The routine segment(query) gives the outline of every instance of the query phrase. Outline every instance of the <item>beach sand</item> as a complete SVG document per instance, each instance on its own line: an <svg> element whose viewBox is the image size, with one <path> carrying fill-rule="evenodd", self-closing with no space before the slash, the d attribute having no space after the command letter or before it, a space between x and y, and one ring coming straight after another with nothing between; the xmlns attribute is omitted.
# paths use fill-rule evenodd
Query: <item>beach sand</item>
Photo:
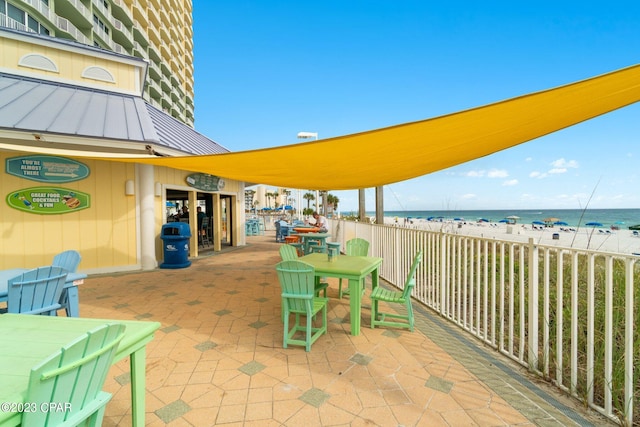
<svg viewBox="0 0 640 427"><path fill-rule="evenodd" d="M547 227L541 226L534 230L531 224L520 224L510 225L503 223L493 223L462 221L428 221L424 219L412 219L413 223L405 225L403 219L399 217L397 225L394 217L385 217L385 224L402 227L461 235L480 237L517 242L528 242L531 238L536 244L568 248L596 250L602 252L610 252L628 255L635 254L640 254L640 237L634 235L632 231L627 229L611 230L599 228ZM570 228L577 231L565 231ZM557 239L552 238L557 234Z"/></svg>

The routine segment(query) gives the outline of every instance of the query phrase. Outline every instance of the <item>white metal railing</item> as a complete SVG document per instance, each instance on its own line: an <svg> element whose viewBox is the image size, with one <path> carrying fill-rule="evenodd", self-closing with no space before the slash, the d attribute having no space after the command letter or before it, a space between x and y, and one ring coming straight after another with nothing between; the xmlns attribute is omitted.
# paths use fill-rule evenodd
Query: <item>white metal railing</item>
<svg viewBox="0 0 640 427"><path fill-rule="evenodd" d="M402 286L415 252L423 249L424 259L418 269L413 298L502 354L611 419L627 425L638 424L634 410L640 396L639 371L634 372L634 357L639 357L640 340L634 328L640 316L635 310L640 304L637 282L640 276L638 256L536 244L532 239L527 242L516 242L439 232L330 219L332 239L343 243L354 237L366 238L370 243L371 256L384 257L380 276L396 286Z"/></svg>

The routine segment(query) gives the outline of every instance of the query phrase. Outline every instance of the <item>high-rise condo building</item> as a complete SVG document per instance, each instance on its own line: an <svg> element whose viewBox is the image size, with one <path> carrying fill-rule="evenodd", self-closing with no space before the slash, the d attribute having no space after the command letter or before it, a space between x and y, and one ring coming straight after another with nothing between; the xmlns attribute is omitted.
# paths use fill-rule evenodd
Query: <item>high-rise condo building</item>
<svg viewBox="0 0 640 427"><path fill-rule="evenodd" d="M126 55L142 58L149 63L144 98L151 104L193 128L194 120L194 80L193 55L192 0L0 0L0 26L43 34L59 38L69 39Z"/></svg>

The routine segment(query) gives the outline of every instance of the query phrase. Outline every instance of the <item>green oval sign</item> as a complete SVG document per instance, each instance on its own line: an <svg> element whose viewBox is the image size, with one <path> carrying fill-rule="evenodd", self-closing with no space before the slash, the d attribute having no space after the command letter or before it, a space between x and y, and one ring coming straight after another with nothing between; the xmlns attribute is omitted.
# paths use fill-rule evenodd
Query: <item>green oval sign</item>
<svg viewBox="0 0 640 427"><path fill-rule="evenodd" d="M90 205L90 197L88 194L75 190L58 187L33 187L12 192L7 195L6 200L7 204L12 208L22 211L37 214L62 214L74 212L88 208Z"/></svg>
<svg viewBox="0 0 640 427"><path fill-rule="evenodd" d="M31 156L26 156L10 158L6 159L6 172L17 177L43 182L56 183L70 182L80 180L86 178L89 174L89 168L84 164L74 160L55 156L39 155L33 155Z"/></svg>
<svg viewBox="0 0 640 427"><path fill-rule="evenodd" d="M194 188L199 189L205 191L218 191L223 189L225 185L225 181L219 177L201 173L195 173L187 176L186 181L188 185Z"/></svg>

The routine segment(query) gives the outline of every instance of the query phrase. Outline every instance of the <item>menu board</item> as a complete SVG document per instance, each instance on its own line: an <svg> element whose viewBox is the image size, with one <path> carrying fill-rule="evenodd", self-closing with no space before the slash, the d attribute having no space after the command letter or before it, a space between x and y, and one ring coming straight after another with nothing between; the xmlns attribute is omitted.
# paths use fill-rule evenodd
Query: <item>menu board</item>
<svg viewBox="0 0 640 427"><path fill-rule="evenodd" d="M224 180L218 177L207 174L199 173L194 174L190 174L186 179L187 184L191 187L205 191L218 191L223 189L225 185Z"/></svg>

